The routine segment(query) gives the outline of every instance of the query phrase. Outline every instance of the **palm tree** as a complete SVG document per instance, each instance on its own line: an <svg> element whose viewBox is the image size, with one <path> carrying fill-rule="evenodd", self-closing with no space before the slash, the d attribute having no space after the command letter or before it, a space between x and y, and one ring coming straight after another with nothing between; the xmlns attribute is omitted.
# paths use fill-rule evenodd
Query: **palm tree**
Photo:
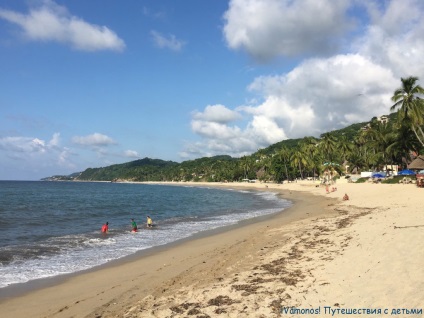
<svg viewBox="0 0 424 318"><path fill-rule="evenodd" d="M336 143L337 141L335 137L330 133L324 133L321 138L321 140L319 144L319 146L324 156L324 159L328 161L328 162L332 162L334 158L334 154L336 147Z"/></svg>
<svg viewBox="0 0 424 318"><path fill-rule="evenodd" d="M418 78L412 76L407 78L401 78L402 87L396 89L391 99L395 104L391 106L390 110L394 111L398 108L398 120L403 123L410 125L412 130L423 147L424 145L424 133L421 127L424 123L424 100L416 95L424 94L424 88L417 84Z"/></svg>
<svg viewBox="0 0 424 318"><path fill-rule="evenodd" d="M340 137L337 143L337 147L340 151L342 156L342 160L345 161L346 161L347 158L351 153L354 147L353 148L353 144L350 140L349 142L348 138L344 135Z"/></svg>
<svg viewBox="0 0 424 318"><path fill-rule="evenodd" d="M400 163L402 162L403 167L405 168L409 162L410 156L409 154L411 150L419 154L420 145L418 139L414 138L414 134L410 126L400 125L401 124L394 126L393 132L395 137L394 142L389 146L389 150L392 152L395 159L395 162Z"/></svg>
<svg viewBox="0 0 424 318"><path fill-rule="evenodd" d="M320 155L320 153L318 149L318 143L316 139L312 137L306 137L300 142L300 146L301 152L302 152L306 155L307 167L311 169L312 170L313 178L315 178L316 173L322 165L322 159Z"/></svg>
<svg viewBox="0 0 424 318"><path fill-rule="evenodd" d="M272 174L271 167L271 158L269 157L265 157L262 161L261 165L264 172L264 174L263 178L265 181L269 180Z"/></svg>
<svg viewBox="0 0 424 318"><path fill-rule="evenodd" d="M249 156L243 156L240 161L241 166L243 169L244 173L244 177L246 180L249 172L252 167L252 158Z"/></svg>
<svg viewBox="0 0 424 318"><path fill-rule="evenodd" d="M360 150L356 152L352 152L349 157L348 160L350 167L350 171L356 170L357 172L361 170L365 165L365 161L361 152L361 149L358 149Z"/></svg>
<svg viewBox="0 0 424 318"><path fill-rule="evenodd" d="M386 166L386 172L387 170L387 166L388 162L394 157L393 147L389 147L395 142L395 136L392 131L392 130L387 123L375 122L370 130L370 134L373 136L371 144L376 151L377 159L380 159L382 161L380 163Z"/></svg>
<svg viewBox="0 0 424 318"><path fill-rule="evenodd" d="M286 146L283 146L276 154L274 158L274 160L275 160L283 164L284 166L287 182L288 181L290 180L288 171L288 167L287 167L290 162L291 152Z"/></svg>
<svg viewBox="0 0 424 318"><path fill-rule="evenodd" d="M258 149L258 151L256 153L256 157L257 157L259 161L263 161L261 160L267 157L266 154L265 149L261 148L262 149Z"/></svg>
<svg viewBox="0 0 424 318"><path fill-rule="evenodd" d="M301 177L302 180L303 178L303 173L302 166L304 166L308 163L307 162L306 156L304 152L302 152L300 148L297 148L293 153L291 157L291 162L293 166L294 167L298 167Z"/></svg>
<svg viewBox="0 0 424 318"><path fill-rule="evenodd" d="M270 161L266 153L265 149L261 148L262 149L258 149L258 150L254 156L256 159L255 163L257 171L261 171L262 177L261 175L260 179L265 179L268 177L269 161Z"/></svg>

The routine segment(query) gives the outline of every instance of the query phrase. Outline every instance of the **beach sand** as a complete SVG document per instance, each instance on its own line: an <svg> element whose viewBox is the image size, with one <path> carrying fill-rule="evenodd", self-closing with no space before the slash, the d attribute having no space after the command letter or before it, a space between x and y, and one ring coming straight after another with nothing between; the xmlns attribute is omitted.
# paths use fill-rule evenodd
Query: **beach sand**
<svg viewBox="0 0 424 318"><path fill-rule="evenodd" d="M422 269L424 258L424 190L413 185L398 185L339 183L336 191L326 194L325 189L312 181L279 185L258 183L200 184L196 185L276 191L295 203L293 207L275 216L254 223L250 222L228 230L183 241L155 251L151 251L89 271L49 281L48 285L24 294L0 298L1 317L249 317L341 317L344 310L354 310L363 317L389 315L396 309L397 317L410 316L404 310L424 308L424 273ZM366 310L381 310L381 315L367 315ZM351 200L341 200L346 192Z"/></svg>

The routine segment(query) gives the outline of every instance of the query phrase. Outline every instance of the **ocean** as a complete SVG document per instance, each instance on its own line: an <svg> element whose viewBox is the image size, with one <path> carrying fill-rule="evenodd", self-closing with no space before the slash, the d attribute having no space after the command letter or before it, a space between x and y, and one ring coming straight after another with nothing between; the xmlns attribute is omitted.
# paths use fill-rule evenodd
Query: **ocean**
<svg viewBox="0 0 424 318"><path fill-rule="evenodd" d="M7 181L6 181L0 181L0 288L33 280L81 271L127 256L146 249L168 244L204 231L236 224L241 221L275 213L290 206L291 202L277 197L275 193L254 191L147 184L84 182ZM151 216L155 225L152 229L147 229L145 225L147 215ZM138 223L139 231L131 234L131 217ZM106 236L100 232L101 226L109 221L109 232Z"/></svg>

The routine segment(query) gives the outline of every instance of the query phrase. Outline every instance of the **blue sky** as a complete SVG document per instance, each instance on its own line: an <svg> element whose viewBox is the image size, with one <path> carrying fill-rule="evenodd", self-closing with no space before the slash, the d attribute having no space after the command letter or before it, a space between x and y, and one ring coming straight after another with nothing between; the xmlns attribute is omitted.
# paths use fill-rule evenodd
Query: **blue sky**
<svg viewBox="0 0 424 318"><path fill-rule="evenodd" d="M424 2L419 0L392 1L348 0L233 0L229 1L169 0L159 1L129 0L123 1L101 0L79 1L40 0L14 1L0 0L0 180L36 180L46 176L70 173L146 157L177 161L222 154L240 157L284 139L314 136L380 115L389 113L391 95L400 85L400 78L413 75L423 78L424 26Z"/></svg>

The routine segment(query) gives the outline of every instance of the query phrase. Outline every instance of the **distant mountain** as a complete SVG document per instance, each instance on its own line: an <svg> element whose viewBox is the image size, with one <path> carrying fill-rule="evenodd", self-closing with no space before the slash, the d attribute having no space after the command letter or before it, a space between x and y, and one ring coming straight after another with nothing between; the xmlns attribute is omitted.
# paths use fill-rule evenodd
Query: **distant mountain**
<svg viewBox="0 0 424 318"><path fill-rule="evenodd" d="M153 179L157 181L161 179L161 172L171 167L177 166L178 162L159 160L161 159L153 159L145 157L145 158L121 164L117 164L105 167L97 168L89 168L82 172L75 180L100 181L118 181L122 180L139 181L148 181Z"/></svg>
<svg viewBox="0 0 424 318"><path fill-rule="evenodd" d="M43 178L42 177L41 181L73 181L77 179L81 173L82 172L78 172L68 175L57 175L49 177Z"/></svg>

